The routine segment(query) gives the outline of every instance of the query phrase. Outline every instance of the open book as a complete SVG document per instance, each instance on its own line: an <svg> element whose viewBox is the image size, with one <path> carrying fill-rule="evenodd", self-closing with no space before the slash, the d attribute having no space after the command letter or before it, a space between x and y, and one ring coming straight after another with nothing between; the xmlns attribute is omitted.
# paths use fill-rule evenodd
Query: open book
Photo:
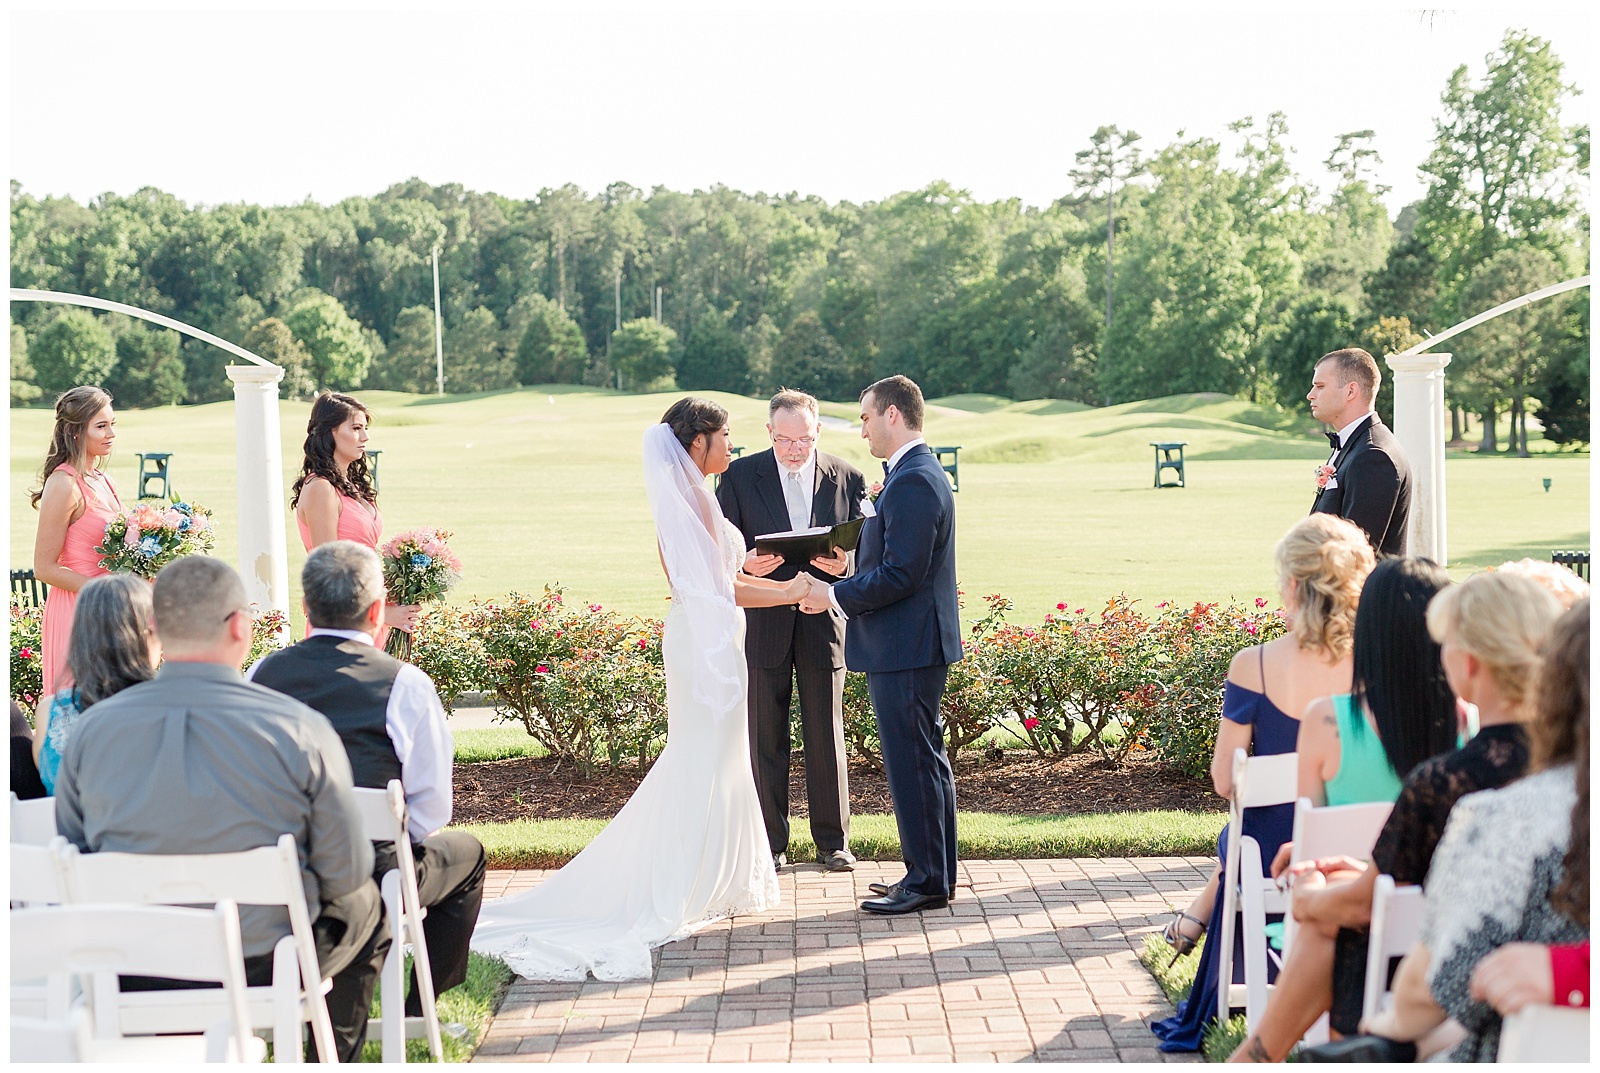
<svg viewBox="0 0 1600 1073"><path fill-rule="evenodd" d="M760 554L780 554L786 561L804 563L816 557L830 556L834 547L848 552L856 549L865 517L860 517L830 527L823 526L763 535L756 537L755 550Z"/></svg>

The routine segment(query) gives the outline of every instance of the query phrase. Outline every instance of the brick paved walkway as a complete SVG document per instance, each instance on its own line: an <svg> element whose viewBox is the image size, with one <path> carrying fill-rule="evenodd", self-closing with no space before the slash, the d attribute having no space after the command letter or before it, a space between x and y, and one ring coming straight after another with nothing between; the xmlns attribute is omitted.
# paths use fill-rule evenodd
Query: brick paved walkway
<svg viewBox="0 0 1600 1073"><path fill-rule="evenodd" d="M478 1053L479 1061L853 1061L1184 1060L1156 1052L1147 1025L1172 1009L1135 954L1146 935L1205 881L1213 862L1209 857L963 862L961 885L950 909L896 918L873 917L856 909L870 881L894 882L904 873L899 864L863 862L854 873L829 874L807 864L781 872L782 904L771 912L724 922L657 951L654 979L625 984L514 982ZM539 882L545 871L491 871L486 897L498 897Z"/></svg>

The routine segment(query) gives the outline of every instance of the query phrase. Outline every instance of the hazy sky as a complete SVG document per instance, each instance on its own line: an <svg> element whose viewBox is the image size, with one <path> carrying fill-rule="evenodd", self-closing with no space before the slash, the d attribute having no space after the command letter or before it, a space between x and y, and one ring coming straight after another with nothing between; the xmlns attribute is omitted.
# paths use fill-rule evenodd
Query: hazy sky
<svg viewBox="0 0 1600 1073"><path fill-rule="evenodd" d="M1392 210L1421 195L1415 168L1429 150L1440 93L1452 68L1466 62L1476 76L1508 27L1524 28L1551 39L1574 81L1592 91L1592 23L1581 10L1512 5L1424 12L1395 8L1138 9L1115 5L900 4L586 5L571 1L512 9L397 11L393 5L323 3L316 11L220 9L215 3L159 12L14 12L10 19L10 173L28 192L86 197L154 184L191 203L331 201L379 190L411 176L524 198L569 181L593 192L615 180L685 190L720 183L748 191L805 193L864 202L943 178L985 199L1015 196L1039 205L1067 193L1074 154L1101 123L1133 128L1156 150L1179 132L1224 138L1231 120L1285 111L1300 173L1325 187L1324 160L1340 132L1373 128ZM1568 121L1588 112L1588 98L1580 98Z"/></svg>

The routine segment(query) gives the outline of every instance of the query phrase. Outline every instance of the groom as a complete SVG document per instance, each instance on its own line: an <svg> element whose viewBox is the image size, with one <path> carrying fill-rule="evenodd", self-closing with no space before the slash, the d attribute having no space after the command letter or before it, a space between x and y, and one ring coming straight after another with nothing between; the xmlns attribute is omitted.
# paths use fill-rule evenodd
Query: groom
<svg viewBox="0 0 1600 1073"><path fill-rule="evenodd" d="M907 873L897 885L874 888L881 896L860 903L863 910L883 914L900 914L946 907L956 880L956 806L952 772L945 750L940 706L950 664L962 658L955 572L954 506L948 478L921 436L925 403L918 385L899 374L876 382L861 395L862 434L874 456L886 460L883 486L859 539L856 574L830 586L816 579L801 608L814 613L831 609L847 619L845 654L848 669L866 672Z"/></svg>

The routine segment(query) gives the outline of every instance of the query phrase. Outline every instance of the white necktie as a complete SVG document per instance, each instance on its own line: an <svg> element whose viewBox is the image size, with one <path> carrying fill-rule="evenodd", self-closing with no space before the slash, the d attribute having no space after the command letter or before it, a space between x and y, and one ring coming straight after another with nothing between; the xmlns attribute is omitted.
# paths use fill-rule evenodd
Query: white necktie
<svg viewBox="0 0 1600 1073"><path fill-rule="evenodd" d="M800 473L786 470L785 485L785 498L792 529L797 530L807 528L809 516L800 482Z"/></svg>

